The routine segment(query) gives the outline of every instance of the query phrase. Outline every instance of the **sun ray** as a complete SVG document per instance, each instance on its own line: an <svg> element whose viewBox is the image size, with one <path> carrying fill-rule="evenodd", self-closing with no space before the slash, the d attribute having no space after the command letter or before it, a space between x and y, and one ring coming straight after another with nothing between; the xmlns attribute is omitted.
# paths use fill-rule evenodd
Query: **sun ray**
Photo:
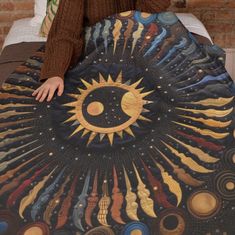
<svg viewBox="0 0 235 235"><path fill-rule="evenodd" d="M105 83L106 83L106 81L101 73L99 75L99 83L102 83L100 84Z"/></svg>
<svg viewBox="0 0 235 235"><path fill-rule="evenodd" d="M0 104L0 109L2 110L6 108L10 108L21 107L31 107L36 105L30 104L24 104L16 103L18 104L14 103L9 103L11 104L3 104L5 105Z"/></svg>
<svg viewBox="0 0 235 235"><path fill-rule="evenodd" d="M112 78L110 74L108 77L107 83L114 83L114 80L113 82Z"/></svg>
<svg viewBox="0 0 235 235"><path fill-rule="evenodd" d="M6 142L8 144L16 143L14 142L20 141L29 137L31 137L34 135L32 134L25 135L27 134L21 136L10 138L3 138L5 139L0 142L0 147L1 149L4 145L5 147Z"/></svg>
<svg viewBox="0 0 235 235"><path fill-rule="evenodd" d="M137 194L140 200L140 204L144 212L149 216L153 218L155 218L158 216L155 214L154 207L154 203L152 199L150 197L150 192L146 187L146 186L141 179L141 178L135 165L133 164L134 169L138 183L137 190Z"/></svg>
<svg viewBox="0 0 235 235"><path fill-rule="evenodd" d="M84 129L84 127L80 125L81 126L78 126L75 130L70 136L71 137L77 133Z"/></svg>
<svg viewBox="0 0 235 235"><path fill-rule="evenodd" d="M125 197L126 201L126 212L129 218L133 220L139 221L139 219L137 213L138 207L138 203L136 202L137 198L136 194L133 191L132 193L132 188L130 180L124 167L123 167L125 179L126 186L127 192Z"/></svg>
<svg viewBox="0 0 235 235"><path fill-rule="evenodd" d="M131 83L131 88L132 86L135 90L142 81L144 79L142 78L140 79L136 82L132 84Z"/></svg>
<svg viewBox="0 0 235 235"><path fill-rule="evenodd" d="M153 93L155 91L148 91L150 92L141 93L141 97L144 98L149 95Z"/></svg>
<svg viewBox="0 0 235 235"><path fill-rule="evenodd" d="M146 105L154 103L153 101L147 100L143 100L143 104Z"/></svg>
<svg viewBox="0 0 235 235"><path fill-rule="evenodd" d="M125 129L125 133L126 132L130 135L134 137L135 137L135 136L130 127L129 127Z"/></svg>
<svg viewBox="0 0 235 235"><path fill-rule="evenodd" d="M168 144L163 141L161 141L174 155L181 159L182 163L183 163L187 166L194 171L201 173L210 173L215 171L213 170L211 170L200 165L195 161L191 158L187 156L182 152L180 152Z"/></svg>
<svg viewBox="0 0 235 235"><path fill-rule="evenodd" d="M25 197L21 200L19 208L19 214L21 218L24 218L23 214L25 210L36 198L39 192L43 187L55 170L56 170L57 166L48 174L49 175L44 176L43 180L42 180L35 186L34 187Z"/></svg>
<svg viewBox="0 0 235 235"><path fill-rule="evenodd" d="M122 72L121 70L117 77L116 82L122 84L123 79Z"/></svg>
<svg viewBox="0 0 235 235"><path fill-rule="evenodd" d="M72 121L76 121L77 120L76 115L74 115L72 116L68 119L63 122L63 123L67 123Z"/></svg>
<svg viewBox="0 0 235 235"><path fill-rule="evenodd" d="M109 140L111 145L113 145L114 133L110 133L108 134L108 138Z"/></svg>
<svg viewBox="0 0 235 235"><path fill-rule="evenodd" d="M99 83L94 79L92 79L92 84L94 85L98 85Z"/></svg>
<svg viewBox="0 0 235 235"><path fill-rule="evenodd" d="M67 95L73 98L78 99L79 97L79 95L77 94L69 94Z"/></svg>
<svg viewBox="0 0 235 235"><path fill-rule="evenodd" d="M23 145L18 146L20 147L10 148L10 150L2 152L0 152L0 160L2 160L7 157L8 157L9 154L19 151L21 149L23 149L28 146L38 141L38 139L35 140L30 142Z"/></svg>
<svg viewBox="0 0 235 235"><path fill-rule="evenodd" d="M211 156L208 154L204 152L199 148L188 145L177 139L169 135L166 136L168 136L172 139L186 148L193 154L197 156L201 161L209 163L215 163L219 161L220 160L216 158Z"/></svg>
<svg viewBox="0 0 235 235"><path fill-rule="evenodd" d="M143 108L142 111L144 113L149 112L151 111L145 108Z"/></svg>
<svg viewBox="0 0 235 235"><path fill-rule="evenodd" d="M21 128L13 130L8 130L4 132L1 132L0 135L0 139L3 139L7 137L5 136L12 134L16 134L22 131L24 131L32 129L34 127L28 127L26 128Z"/></svg>
<svg viewBox="0 0 235 235"><path fill-rule="evenodd" d="M16 162L21 159L25 156L26 156L44 146L42 145L35 147L32 149L16 157L9 160L7 160L3 162L0 163L0 172L4 171L9 165Z"/></svg>
<svg viewBox="0 0 235 235"><path fill-rule="evenodd" d="M122 139L123 137L123 131L119 131L117 132L116 132Z"/></svg>
<svg viewBox="0 0 235 235"><path fill-rule="evenodd" d="M8 93L4 92L5 93L0 93L0 100L12 98L21 99L21 100L24 99L31 99L31 97L21 95L11 94L13 93ZM4 91L0 91L2 92Z"/></svg>
<svg viewBox="0 0 235 235"><path fill-rule="evenodd" d="M24 123L33 121L34 119L35 118L30 118L28 119L19 120L15 121L9 122L0 123L0 128L10 126L14 125L12 126Z"/></svg>
<svg viewBox="0 0 235 235"><path fill-rule="evenodd" d="M151 122L151 120L141 115L137 118L140 120Z"/></svg>
<svg viewBox="0 0 235 235"><path fill-rule="evenodd" d="M83 127L84 130L82 136L83 137L89 133L90 133L90 130L84 129L86 127Z"/></svg>
<svg viewBox="0 0 235 235"><path fill-rule="evenodd" d="M69 110L68 113L72 114L76 114L76 109L72 110Z"/></svg>
<svg viewBox="0 0 235 235"><path fill-rule="evenodd" d="M81 88L80 88L78 88L78 90L80 93L81 95L85 90Z"/></svg>
<svg viewBox="0 0 235 235"><path fill-rule="evenodd" d="M228 136L229 135L228 131L227 133L219 133L212 131L208 129L201 129L197 127L190 125L185 124L173 121L173 123L174 123L181 126L186 127L193 130L194 131L202 135L206 136L210 136L215 139L222 139Z"/></svg>
<svg viewBox="0 0 235 235"><path fill-rule="evenodd" d="M20 91L25 91L32 92L35 90L33 89L28 87L22 86L12 85L14 84L3 83L2 88L7 91L17 90ZM32 97L31 98L32 100Z"/></svg>
<svg viewBox="0 0 235 235"><path fill-rule="evenodd" d="M189 174L182 168L181 168L177 165L172 162L169 158L158 149L155 146L156 151L158 151L163 159L164 159L170 164L173 169L174 174L178 177L178 179L185 183L186 184L196 187L202 186L201 185L205 182L196 179L194 178Z"/></svg>
<svg viewBox="0 0 235 235"><path fill-rule="evenodd" d="M136 90L140 93L144 90L144 87L140 88Z"/></svg>
<svg viewBox="0 0 235 235"><path fill-rule="evenodd" d="M226 105L230 103L234 98L235 97L226 98L220 97L218 98L212 98L198 101L194 102L191 102L191 104L197 104L202 105L208 107L208 106L212 106L221 107Z"/></svg>
<svg viewBox="0 0 235 235"><path fill-rule="evenodd" d="M15 111L9 111L1 113L0 114L0 118L3 119L9 118L15 116L19 115L19 114L23 115L24 114L31 114L34 112L18 112L14 110Z"/></svg>
<svg viewBox="0 0 235 235"><path fill-rule="evenodd" d="M164 183L168 185L170 192L174 194L177 198L177 207L178 207L182 200L182 191L179 183L164 169L162 165L156 162L155 161L156 166L160 169L161 173Z"/></svg>
<svg viewBox="0 0 235 235"><path fill-rule="evenodd" d="M98 134L94 132L93 131L90 135L87 145L88 146L93 140L97 135Z"/></svg>
<svg viewBox="0 0 235 235"><path fill-rule="evenodd" d="M114 37L114 41L113 54L115 53L117 45L117 41L118 41L121 35L122 21L121 21L117 19L115 24L114 25L113 35Z"/></svg>
<svg viewBox="0 0 235 235"><path fill-rule="evenodd" d="M189 116L183 115L178 115L181 117L193 120L194 121L200 122L208 126L213 127L223 128L228 126L232 123L231 119L230 121L224 121L226 122L219 121L212 119L197 118Z"/></svg>
<svg viewBox="0 0 235 235"><path fill-rule="evenodd" d="M212 109L202 110L192 109L182 108L176 107L176 109L188 112L191 112L195 114L203 114L209 117L224 117L230 114L233 110L233 108L231 108L227 110L220 110Z"/></svg>
<svg viewBox="0 0 235 235"><path fill-rule="evenodd" d="M77 101L74 102L63 104L63 106L71 107L75 107L77 103Z"/></svg>
<svg viewBox="0 0 235 235"><path fill-rule="evenodd" d="M88 89L93 86L91 85L93 84L88 83L86 80L82 79L81 80L83 84L84 84L87 89Z"/></svg>
<svg viewBox="0 0 235 235"><path fill-rule="evenodd" d="M38 158L44 154L42 153L40 154L39 154L34 157L29 159L30 160L25 161L22 163L21 163L16 167L10 170L6 171L6 173L0 176L0 184L1 184L15 177L17 173L21 169L29 163L36 160Z"/></svg>

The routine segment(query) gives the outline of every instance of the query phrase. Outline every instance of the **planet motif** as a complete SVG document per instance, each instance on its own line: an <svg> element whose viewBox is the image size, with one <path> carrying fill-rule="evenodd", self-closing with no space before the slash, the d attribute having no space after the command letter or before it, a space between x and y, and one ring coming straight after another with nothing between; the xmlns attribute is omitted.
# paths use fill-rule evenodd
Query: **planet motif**
<svg viewBox="0 0 235 235"><path fill-rule="evenodd" d="M204 219L213 216L219 211L221 204L218 197L214 194L208 191L199 191L197 192L196 192L192 195L191 196L188 201L188 208L191 213L196 217Z"/></svg>

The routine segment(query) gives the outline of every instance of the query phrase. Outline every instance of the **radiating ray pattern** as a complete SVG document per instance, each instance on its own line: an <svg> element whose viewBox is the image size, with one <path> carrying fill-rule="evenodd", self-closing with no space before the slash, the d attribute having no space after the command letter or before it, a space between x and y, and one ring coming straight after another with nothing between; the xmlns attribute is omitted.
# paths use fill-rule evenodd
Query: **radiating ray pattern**
<svg viewBox="0 0 235 235"><path fill-rule="evenodd" d="M210 48L200 45L184 27L173 13L148 14L135 11L129 11L108 17L95 25L86 29L86 40L85 51L77 65L65 74L65 93L60 97L55 96L51 103L38 103L32 96L32 92L40 85L39 78L45 50L44 46L11 74L1 89L0 98L0 197L1 201L0 224L7 223L10 231L19 230L19 234L31 234L42 231L38 234L118 234L205 235L217 231L226 232L235 231L235 225L224 220L232 220L235 214L234 192L235 188L234 175L235 162L234 155L234 84L224 67L223 59L214 46ZM17 229L9 226L16 220L20 221Z"/></svg>

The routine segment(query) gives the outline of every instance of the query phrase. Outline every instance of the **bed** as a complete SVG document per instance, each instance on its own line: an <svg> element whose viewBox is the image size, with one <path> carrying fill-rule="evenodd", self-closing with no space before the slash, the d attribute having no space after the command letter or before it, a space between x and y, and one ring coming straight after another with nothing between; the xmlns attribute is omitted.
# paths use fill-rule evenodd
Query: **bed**
<svg viewBox="0 0 235 235"><path fill-rule="evenodd" d="M235 149L234 125L235 89L234 83L224 67L224 52L211 43L211 39L201 23L194 24L195 18L191 15L179 15L181 21L171 12L147 15L138 11L128 11L111 16L86 29L84 51L75 67L71 68L65 75L65 88L62 96L54 96L50 103L44 102L38 103L31 93L41 85L39 79L45 51L43 39L22 39L18 41L11 37L12 29L4 45L3 56L6 60L2 64L14 66L18 63L23 63L15 69L3 84L0 93L0 150L0 221L4 234L32 235L128 235L132 234L151 235L185 235L234 234L235 225L232 221L235 215L234 207L235 187L234 157ZM25 62L23 56L31 56ZM199 44L192 33L200 40ZM24 53L19 52L24 48Z"/></svg>
<svg viewBox="0 0 235 235"><path fill-rule="evenodd" d="M14 22L5 40L0 58L0 69L1 73L0 78L0 84L2 84L5 79L12 73L17 66L21 64L35 52L39 47L43 45L46 39L38 36L38 32L40 28L39 24L32 25L30 23L32 19L30 18L24 18L26 19L21 19ZM199 21L193 14L181 13L176 14L189 31L193 33L201 43L207 44L211 44L212 40L209 34L204 26L201 21Z"/></svg>

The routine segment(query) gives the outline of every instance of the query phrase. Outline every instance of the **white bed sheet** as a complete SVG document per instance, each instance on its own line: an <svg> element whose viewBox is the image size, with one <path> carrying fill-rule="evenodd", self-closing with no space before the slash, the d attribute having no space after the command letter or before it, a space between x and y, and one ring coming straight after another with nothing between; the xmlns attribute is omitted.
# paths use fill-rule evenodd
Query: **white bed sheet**
<svg viewBox="0 0 235 235"><path fill-rule="evenodd" d="M3 46L3 48L9 45L15 44L23 42L37 42L46 41L46 38L42 37L39 36L39 33L41 25L39 24L32 25L31 20L32 22L32 18L25 18L16 21L15 20L6 38L5 39Z"/></svg>
<svg viewBox="0 0 235 235"><path fill-rule="evenodd" d="M46 38L38 36L40 28L40 24L36 24L32 26L31 22L32 18L23 18L25 19L21 19L14 22L6 38L4 43L3 48L9 45L24 42L37 42L46 41ZM200 20L196 18L193 14L187 13L177 13L177 16L189 31L198 34L207 38L212 42L211 38L205 27Z"/></svg>
<svg viewBox="0 0 235 235"><path fill-rule="evenodd" d="M189 31L196 34L200 35L207 38L213 43L213 42L207 30L203 24L197 17L190 13L176 13L176 14L180 20Z"/></svg>

